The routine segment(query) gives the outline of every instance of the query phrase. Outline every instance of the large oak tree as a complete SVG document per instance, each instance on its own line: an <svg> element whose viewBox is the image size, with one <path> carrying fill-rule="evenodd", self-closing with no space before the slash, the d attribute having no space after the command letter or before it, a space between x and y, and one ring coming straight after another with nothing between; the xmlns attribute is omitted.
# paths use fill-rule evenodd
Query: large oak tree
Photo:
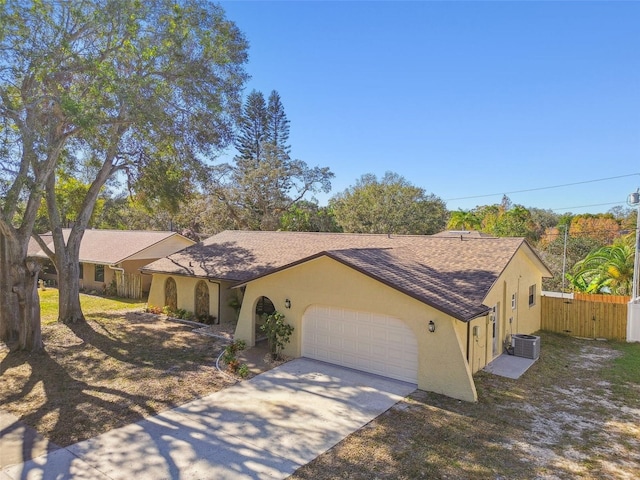
<svg viewBox="0 0 640 480"><path fill-rule="evenodd" d="M240 92L247 75L244 71L247 44L235 25L226 19L220 7L204 1L191 0L144 2L133 0L85 0L70 2L34 2L9 0L0 4L0 122L3 202L0 223L0 294L3 307L0 314L0 339L10 341L20 338L20 348L39 349L39 308L35 281L37 266L28 260L27 249L40 200L46 198L55 251L48 251L40 241L57 268L60 285L60 320L70 322L82 319L77 281L79 245L99 194L106 182L120 171L126 174L133 185L144 176L145 168L160 162L192 172L210 155L231 142L234 120L241 106ZM56 172L74 173L73 165L88 166L94 174L68 237L62 235L63 220L55 194ZM61 171L61 159L68 163Z"/></svg>
<svg viewBox="0 0 640 480"><path fill-rule="evenodd" d="M387 172L380 180L373 174L365 174L352 186L332 198L329 203L337 223L345 232L356 233L397 234L434 234L444 229L448 215L444 201L433 194L427 194L423 188L414 186L403 177L393 172Z"/></svg>

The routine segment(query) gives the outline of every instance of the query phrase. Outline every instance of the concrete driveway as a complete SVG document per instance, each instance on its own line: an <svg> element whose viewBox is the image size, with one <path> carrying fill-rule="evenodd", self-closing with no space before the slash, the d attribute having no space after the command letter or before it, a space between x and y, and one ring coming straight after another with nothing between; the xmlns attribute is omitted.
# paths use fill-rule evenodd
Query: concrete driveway
<svg viewBox="0 0 640 480"><path fill-rule="evenodd" d="M301 358L289 362L251 379L159 415L36 458L26 463L9 467L0 472L0 480L15 479L124 479L128 480L282 478L286 477L385 411L415 389L414 385L312 360Z"/></svg>

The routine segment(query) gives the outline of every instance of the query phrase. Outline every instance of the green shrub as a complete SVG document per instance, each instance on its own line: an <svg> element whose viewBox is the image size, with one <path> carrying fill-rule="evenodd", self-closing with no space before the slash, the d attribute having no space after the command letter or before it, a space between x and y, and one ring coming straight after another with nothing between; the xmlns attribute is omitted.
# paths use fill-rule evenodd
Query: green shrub
<svg viewBox="0 0 640 480"><path fill-rule="evenodd" d="M179 308L174 310L165 305L162 309L162 313L175 318L186 320L193 320L195 316L192 312Z"/></svg>
<svg viewBox="0 0 640 480"><path fill-rule="evenodd" d="M238 351L244 350L246 347L246 343L240 340L231 342L225 349L223 356L223 360L227 365L232 373L235 373L239 365L239 361L238 361L236 356Z"/></svg>
<svg viewBox="0 0 640 480"><path fill-rule="evenodd" d="M114 278L106 288L104 293L108 296L114 297L118 295L116 281Z"/></svg>
<svg viewBox="0 0 640 480"><path fill-rule="evenodd" d="M197 317L197 320L201 323L209 325L213 325L215 322L217 317L206 314L202 314Z"/></svg>
<svg viewBox="0 0 640 480"><path fill-rule="evenodd" d="M238 367L237 372L237 374L242 378L246 378L249 374L250 372L248 367L247 364L242 364Z"/></svg>
<svg viewBox="0 0 640 480"><path fill-rule="evenodd" d="M284 322L285 315L284 315L277 311L265 317L265 323L259 328L266 333L272 359L276 360L280 358L281 352L285 345L290 342L290 337L294 329L294 327Z"/></svg>

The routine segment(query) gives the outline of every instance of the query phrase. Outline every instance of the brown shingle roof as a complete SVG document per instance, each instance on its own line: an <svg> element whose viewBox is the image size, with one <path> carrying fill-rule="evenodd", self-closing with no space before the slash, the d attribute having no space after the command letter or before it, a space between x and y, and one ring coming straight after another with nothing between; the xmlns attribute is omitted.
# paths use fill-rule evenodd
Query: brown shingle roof
<svg viewBox="0 0 640 480"><path fill-rule="evenodd" d="M428 236L400 236L290 232L225 231L198 244L147 265L143 270L148 273L162 273L197 276L242 283L321 255L326 255L411 296L462 320L467 320L479 315L488 309L481 304L493 284L520 247L531 249L522 238L472 238L468 239ZM541 271L547 275L546 267L540 262Z"/></svg>
<svg viewBox="0 0 640 480"><path fill-rule="evenodd" d="M86 229L81 242L79 257L80 262L113 265L117 264L128 258L179 233L167 231L145 231ZM29 256L46 258L45 254L32 238L29 247ZM51 250L55 251L50 233L41 235L41 236ZM63 229L63 234L66 243L71 229Z"/></svg>

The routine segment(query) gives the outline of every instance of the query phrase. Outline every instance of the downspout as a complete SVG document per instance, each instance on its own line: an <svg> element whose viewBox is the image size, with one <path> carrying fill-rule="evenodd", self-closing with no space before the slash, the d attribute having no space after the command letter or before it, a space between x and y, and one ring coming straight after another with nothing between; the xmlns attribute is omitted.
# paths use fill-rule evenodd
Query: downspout
<svg viewBox="0 0 640 480"><path fill-rule="evenodd" d="M115 266L113 265L108 265L108 266L111 270L120 271L123 275L125 272L124 268Z"/></svg>
<svg viewBox="0 0 640 480"><path fill-rule="evenodd" d="M519 327L519 321L520 299L520 283L521 275L518 276L517 284L516 305L515 319L516 321L516 331L521 334Z"/></svg>
<svg viewBox="0 0 640 480"><path fill-rule="evenodd" d="M470 358L469 360L470 352L470 321L468 321L467 324L467 337L466 354L468 365L470 360Z"/></svg>

